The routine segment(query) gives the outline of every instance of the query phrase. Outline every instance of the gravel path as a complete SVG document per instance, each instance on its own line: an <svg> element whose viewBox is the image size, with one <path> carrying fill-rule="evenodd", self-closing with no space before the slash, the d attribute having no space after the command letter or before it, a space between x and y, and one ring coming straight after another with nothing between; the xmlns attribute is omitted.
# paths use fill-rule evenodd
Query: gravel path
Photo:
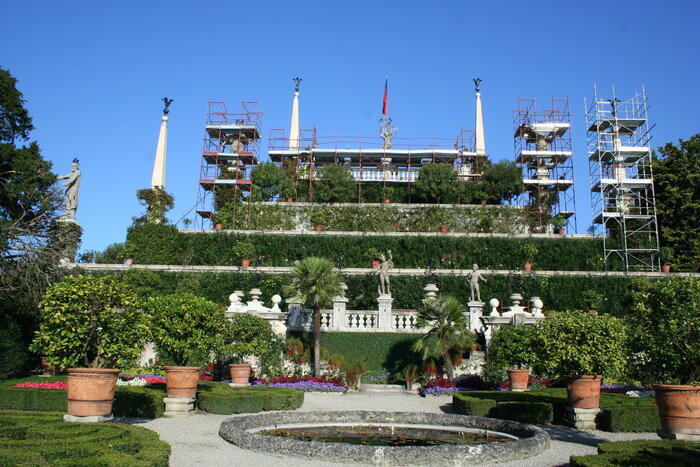
<svg viewBox="0 0 700 467"><path fill-rule="evenodd" d="M261 467L274 466L336 466L341 464L319 462L306 459L259 453L241 449L221 439L218 434L220 422L232 416L225 415L198 414L185 419L171 419L161 418L149 420L123 419L119 421L145 427L157 432L172 448L170 466L189 466L196 465L219 466L228 465ZM432 396L424 398L416 395L400 394L369 394L356 393L344 395L321 393L307 393L301 411L337 410L419 411L451 413L451 396ZM559 426L543 426L550 434L552 442L549 450L535 457L512 463L498 465L518 467L567 465L570 455L596 454L596 444L605 441L640 439L659 439L654 433L611 433L599 431L586 432Z"/></svg>

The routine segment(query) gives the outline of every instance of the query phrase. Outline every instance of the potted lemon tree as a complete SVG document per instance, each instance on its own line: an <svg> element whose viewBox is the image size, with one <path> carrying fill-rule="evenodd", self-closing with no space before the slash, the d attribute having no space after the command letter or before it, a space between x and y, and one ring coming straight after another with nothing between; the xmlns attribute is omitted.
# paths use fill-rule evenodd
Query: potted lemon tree
<svg viewBox="0 0 700 467"><path fill-rule="evenodd" d="M257 357L262 361L270 353L274 353L280 346L268 322L263 318L249 314L234 314L231 320L231 324L227 327L225 339L227 343L223 350L226 360L236 362L229 364L231 380L231 386L248 386L253 366L245 361L246 357ZM266 362L260 361L261 365Z"/></svg>
<svg viewBox="0 0 700 467"><path fill-rule="evenodd" d="M496 332L491 341L486 354L486 364L491 372L496 372L502 375L507 371L510 391L527 391L529 379L531 371L529 365L532 358L532 348L531 343L533 331L533 326L504 326Z"/></svg>
<svg viewBox="0 0 700 467"><path fill-rule="evenodd" d="M116 382L120 367L134 365L149 335L148 317L137 307L137 295L130 288L110 277L78 276L67 277L48 288L39 306L39 328L30 350L45 356L46 362L50 365L68 369L68 421L101 421L111 418Z"/></svg>

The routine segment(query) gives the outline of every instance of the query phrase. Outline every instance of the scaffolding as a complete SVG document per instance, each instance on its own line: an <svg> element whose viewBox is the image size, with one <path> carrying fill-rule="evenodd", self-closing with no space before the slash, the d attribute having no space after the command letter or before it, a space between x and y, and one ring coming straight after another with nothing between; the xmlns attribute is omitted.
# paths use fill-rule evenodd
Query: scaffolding
<svg viewBox="0 0 700 467"><path fill-rule="evenodd" d="M251 186L250 169L259 162L262 121L262 113L258 109L258 102L242 101L240 113L228 113L224 102L210 100L206 119L196 209L199 216L195 222L195 227L204 228L205 223L213 224L215 214L230 203L233 216L239 204L250 192Z"/></svg>
<svg viewBox="0 0 700 467"><path fill-rule="evenodd" d="M652 166L652 159L650 143L652 129L649 125L647 116L648 102L644 89L625 101L618 99L613 88L611 98L600 97L596 87L590 104L585 101L590 180L591 184L594 231L603 235L604 255L606 269L617 269L621 267L625 270L658 271L660 267L658 251L659 245Z"/></svg>
<svg viewBox="0 0 700 467"><path fill-rule="evenodd" d="M527 223L532 231L543 233L551 232L553 228L562 228L569 233L576 232L576 227L573 162L572 160L571 117L568 98L552 98L551 107L538 111L536 99L518 98L518 106L514 110L514 138L515 162L522 169L524 189L517 202L523 206Z"/></svg>

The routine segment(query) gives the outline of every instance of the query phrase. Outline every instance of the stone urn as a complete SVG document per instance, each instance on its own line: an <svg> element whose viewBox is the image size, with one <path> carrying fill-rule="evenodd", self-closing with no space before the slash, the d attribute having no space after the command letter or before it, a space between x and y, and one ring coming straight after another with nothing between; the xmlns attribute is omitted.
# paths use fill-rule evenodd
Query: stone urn
<svg viewBox="0 0 700 467"><path fill-rule="evenodd" d="M659 384L653 386L657 406L658 406L661 425L661 429L658 433L660 437L668 439L677 439L693 441L700 441L700 386Z"/></svg>
<svg viewBox="0 0 700 467"><path fill-rule="evenodd" d="M529 376L531 371L530 369L507 369L510 391L516 391L518 392L527 391L528 387Z"/></svg>
<svg viewBox="0 0 700 467"><path fill-rule="evenodd" d="M567 405L572 408L583 409L595 409L599 408L600 394L600 390L602 379L602 375L582 375L570 380L567 386Z"/></svg>
<svg viewBox="0 0 700 467"><path fill-rule="evenodd" d="M69 416L78 417L104 417L104 419L111 419L117 378L120 371L116 369L92 368L73 368L68 370L67 412Z"/></svg>
<svg viewBox="0 0 700 467"><path fill-rule="evenodd" d="M191 399L195 397L197 389L197 385L199 377L200 367L176 366L165 366L167 381L167 396L170 398L184 398Z"/></svg>
<svg viewBox="0 0 700 467"><path fill-rule="evenodd" d="M231 379L231 385L236 386L248 386L252 369L252 366L249 364L230 364L229 368Z"/></svg>

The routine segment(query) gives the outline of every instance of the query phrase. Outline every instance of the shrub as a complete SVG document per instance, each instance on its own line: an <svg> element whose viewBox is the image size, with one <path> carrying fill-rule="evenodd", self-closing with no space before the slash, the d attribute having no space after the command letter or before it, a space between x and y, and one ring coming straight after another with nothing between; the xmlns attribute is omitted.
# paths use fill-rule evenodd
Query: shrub
<svg viewBox="0 0 700 467"><path fill-rule="evenodd" d="M304 393L293 389L279 388L230 388L226 385L221 383L200 383L198 387L197 404L200 409L209 413L222 414L250 413L259 412L263 410L295 410L303 405Z"/></svg>
<svg viewBox="0 0 700 467"><path fill-rule="evenodd" d="M450 164L440 163L434 163L421 166L418 176L413 186L417 198L422 202L442 204L451 203L456 201L460 185L457 174Z"/></svg>
<svg viewBox="0 0 700 467"><path fill-rule="evenodd" d="M226 328L226 334L224 338L227 344L223 351L228 355L232 356L240 362L245 356L259 356L262 374L268 374L279 366L283 344L272 331L268 322L261 317L248 314L235 314L231 320L231 325Z"/></svg>
<svg viewBox="0 0 700 467"><path fill-rule="evenodd" d="M464 393L453 393L453 407L456 413L464 415L485 416L492 416L495 412L497 404L495 400L475 398L471 397Z"/></svg>
<svg viewBox="0 0 700 467"><path fill-rule="evenodd" d="M531 342L533 331L532 326L502 326L494 335L487 350L484 373L490 383L496 384L504 380L506 374L506 370L512 368L526 368L529 364L532 358L532 351Z"/></svg>
<svg viewBox="0 0 700 467"><path fill-rule="evenodd" d="M550 424L553 420L553 409L552 405L548 403L538 402L522 403L524 402L501 402L496 407L496 418L512 420L525 423L544 424Z"/></svg>
<svg viewBox="0 0 700 467"><path fill-rule="evenodd" d="M357 199L357 188L354 179L347 168L341 165L328 165L319 170L318 179L315 181L313 195L315 201L324 203L327 202L349 202Z"/></svg>
<svg viewBox="0 0 700 467"><path fill-rule="evenodd" d="M19 372L25 368L29 359L29 353L27 352L26 345L23 340L19 326L12 321L5 321L3 328L0 328L0 380L5 379Z"/></svg>
<svg viewBox="0 0 700 467"><path fill-rule="evenodd" d="M598 445L598 455L572 456L570 462L572 467L626 466L635 466L650 465L662 467L670 467L697 466L697 460L700 456L700 443L672 440L636 440L632 441L605 442Z"/></svg>
<svg viewBox="0 0 700 467"><path fill-rule="evenodd" d="M627 340L627 328L621 320L608 315L600 315L579 311L555 312L533 331L532 344L534 355L533 365L538 373L554 378L568 378L583 375L603 375L612 379L623 375L626 368L628 351Z"/></svg>
<svg viewBox="0 0 700 467"><path fill-rule="evenodd" d="M31 348L35 352L46 357L48 363L65 369L78 366L91 367L117 367L133 363L139 356L148 335L148 326L146 314L137 309L137 297L132 290L112 277L80 276L68 276L61 281L50 286L39 305L40 325Z"/></svg>
<svg viewBox="0 0 700 467"><path fill-rule="evenodd" d="M116 423L83 424L63 422L62 414L41 412L0 411L0 454L0 465L81 465L121 466L126 465L167 466L170 454L170 446L159 438L158 434L145 428Z"/></svg>
<svg viewBox="0 0 700 467"><path fill-rule="evenodd" d="M176 294L166 296L153 297L148 300L144 307L150 316L153 340L160 358L178 366L201 365L208 360L210 353L221 347L228 323L222 306L191 294Z"/></svg>

